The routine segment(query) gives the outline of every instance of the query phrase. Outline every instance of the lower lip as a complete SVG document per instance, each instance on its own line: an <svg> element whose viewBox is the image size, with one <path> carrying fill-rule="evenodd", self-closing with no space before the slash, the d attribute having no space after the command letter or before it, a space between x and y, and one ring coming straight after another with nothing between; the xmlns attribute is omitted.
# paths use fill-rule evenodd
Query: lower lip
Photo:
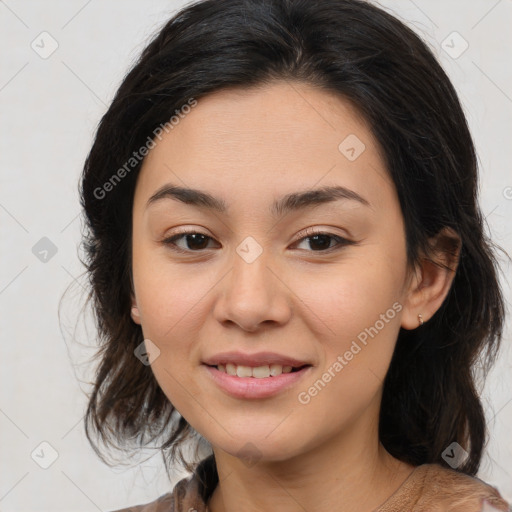
<svg viewBox="0 0 512 512"><path fill-rule="evenodd" d="M251 399L266 398L273 396L291 387L304 377L312 367L307 366L295 372L286 373L273 377L260 378L232 376L224 372L220 371L215 367L203 365L214 382L224 391L230 395L237 398Z"/></svg>

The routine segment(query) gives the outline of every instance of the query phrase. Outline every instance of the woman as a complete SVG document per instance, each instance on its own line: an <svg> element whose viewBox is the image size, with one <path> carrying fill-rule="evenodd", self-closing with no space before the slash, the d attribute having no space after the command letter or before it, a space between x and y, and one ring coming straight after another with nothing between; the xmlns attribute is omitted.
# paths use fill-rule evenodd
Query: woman
<svg viewBox="0 0 512 512"><path fill-rule="evenodd" d="M492 242L485 238L477 196L477 168L473 143L455 89L425 44L401 22L373 5L357 0L204 0L184 8L165 25L124 80L100 124L84 169L81 194L88 227L84 240L101 343L99 366L86 417L86 433L101 457L95 436L108 445L159 443L168 469L180 460L193 474L153 503L128 509L140 511L329 510L358 511L508 510L498 491L476 478L486 438L485 419L473 376L474 361L482 354L489 369L498 351L505 314ZM212 452L198 464L186 461L181 449L194 438L206 441Z"/></svg>

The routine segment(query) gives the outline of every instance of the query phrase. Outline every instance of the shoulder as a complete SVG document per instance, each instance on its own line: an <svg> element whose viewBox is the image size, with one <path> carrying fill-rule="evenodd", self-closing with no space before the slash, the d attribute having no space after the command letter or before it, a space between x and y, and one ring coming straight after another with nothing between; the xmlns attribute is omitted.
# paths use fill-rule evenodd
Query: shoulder
<svg viewBox="0 0 512 512"><path fill-rule="evenodd" d="M145 504L141 504L117 510L111 512L205 512L206 507L199 493L198 484L196 478L190 476L179 481L171 492L165 494L153 501Z"/></svg>
<svg viewBox="0 0 512 512"><path fill-rule="evenodd" d="M511 510L509 505L502 497L497 489L477 478L437 464L425 464L417 467L399 490L397 497L408 495L410 505L415 512L482 512L500 511L507 512Z"/></svg>

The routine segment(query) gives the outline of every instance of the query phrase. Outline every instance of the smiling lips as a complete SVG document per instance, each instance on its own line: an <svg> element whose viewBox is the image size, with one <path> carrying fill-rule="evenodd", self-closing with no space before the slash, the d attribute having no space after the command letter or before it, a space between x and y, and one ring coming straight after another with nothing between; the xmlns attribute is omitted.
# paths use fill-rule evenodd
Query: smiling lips
<svg viewBox="0 0 512 512"><path fill-rule="evenodd" d="M203 362L210 376L220 388L229 394L238 398L264 398L272 396L289 387L300 379L313 366L309 363L271 352L262 352L250 355L237 352L231 352L214 355Z"/></svg>

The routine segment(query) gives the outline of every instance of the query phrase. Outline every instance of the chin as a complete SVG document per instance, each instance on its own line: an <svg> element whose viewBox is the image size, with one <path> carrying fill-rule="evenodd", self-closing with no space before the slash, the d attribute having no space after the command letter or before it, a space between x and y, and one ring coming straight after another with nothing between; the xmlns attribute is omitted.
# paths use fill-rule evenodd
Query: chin
<svg viewBox="0 0 512 512"><path fill-rule="evenodd" d="M291 444L292 439L290 435L272 435L272 440L264 437L268 435L268 429L263 436L259 432L252 434L246 430L243 435L229 437L220 443L210 442L214 448L219 449L240 460L250 467L259 462L280 462L285 461L299 455L300 448L295 444Z"/></svg>

